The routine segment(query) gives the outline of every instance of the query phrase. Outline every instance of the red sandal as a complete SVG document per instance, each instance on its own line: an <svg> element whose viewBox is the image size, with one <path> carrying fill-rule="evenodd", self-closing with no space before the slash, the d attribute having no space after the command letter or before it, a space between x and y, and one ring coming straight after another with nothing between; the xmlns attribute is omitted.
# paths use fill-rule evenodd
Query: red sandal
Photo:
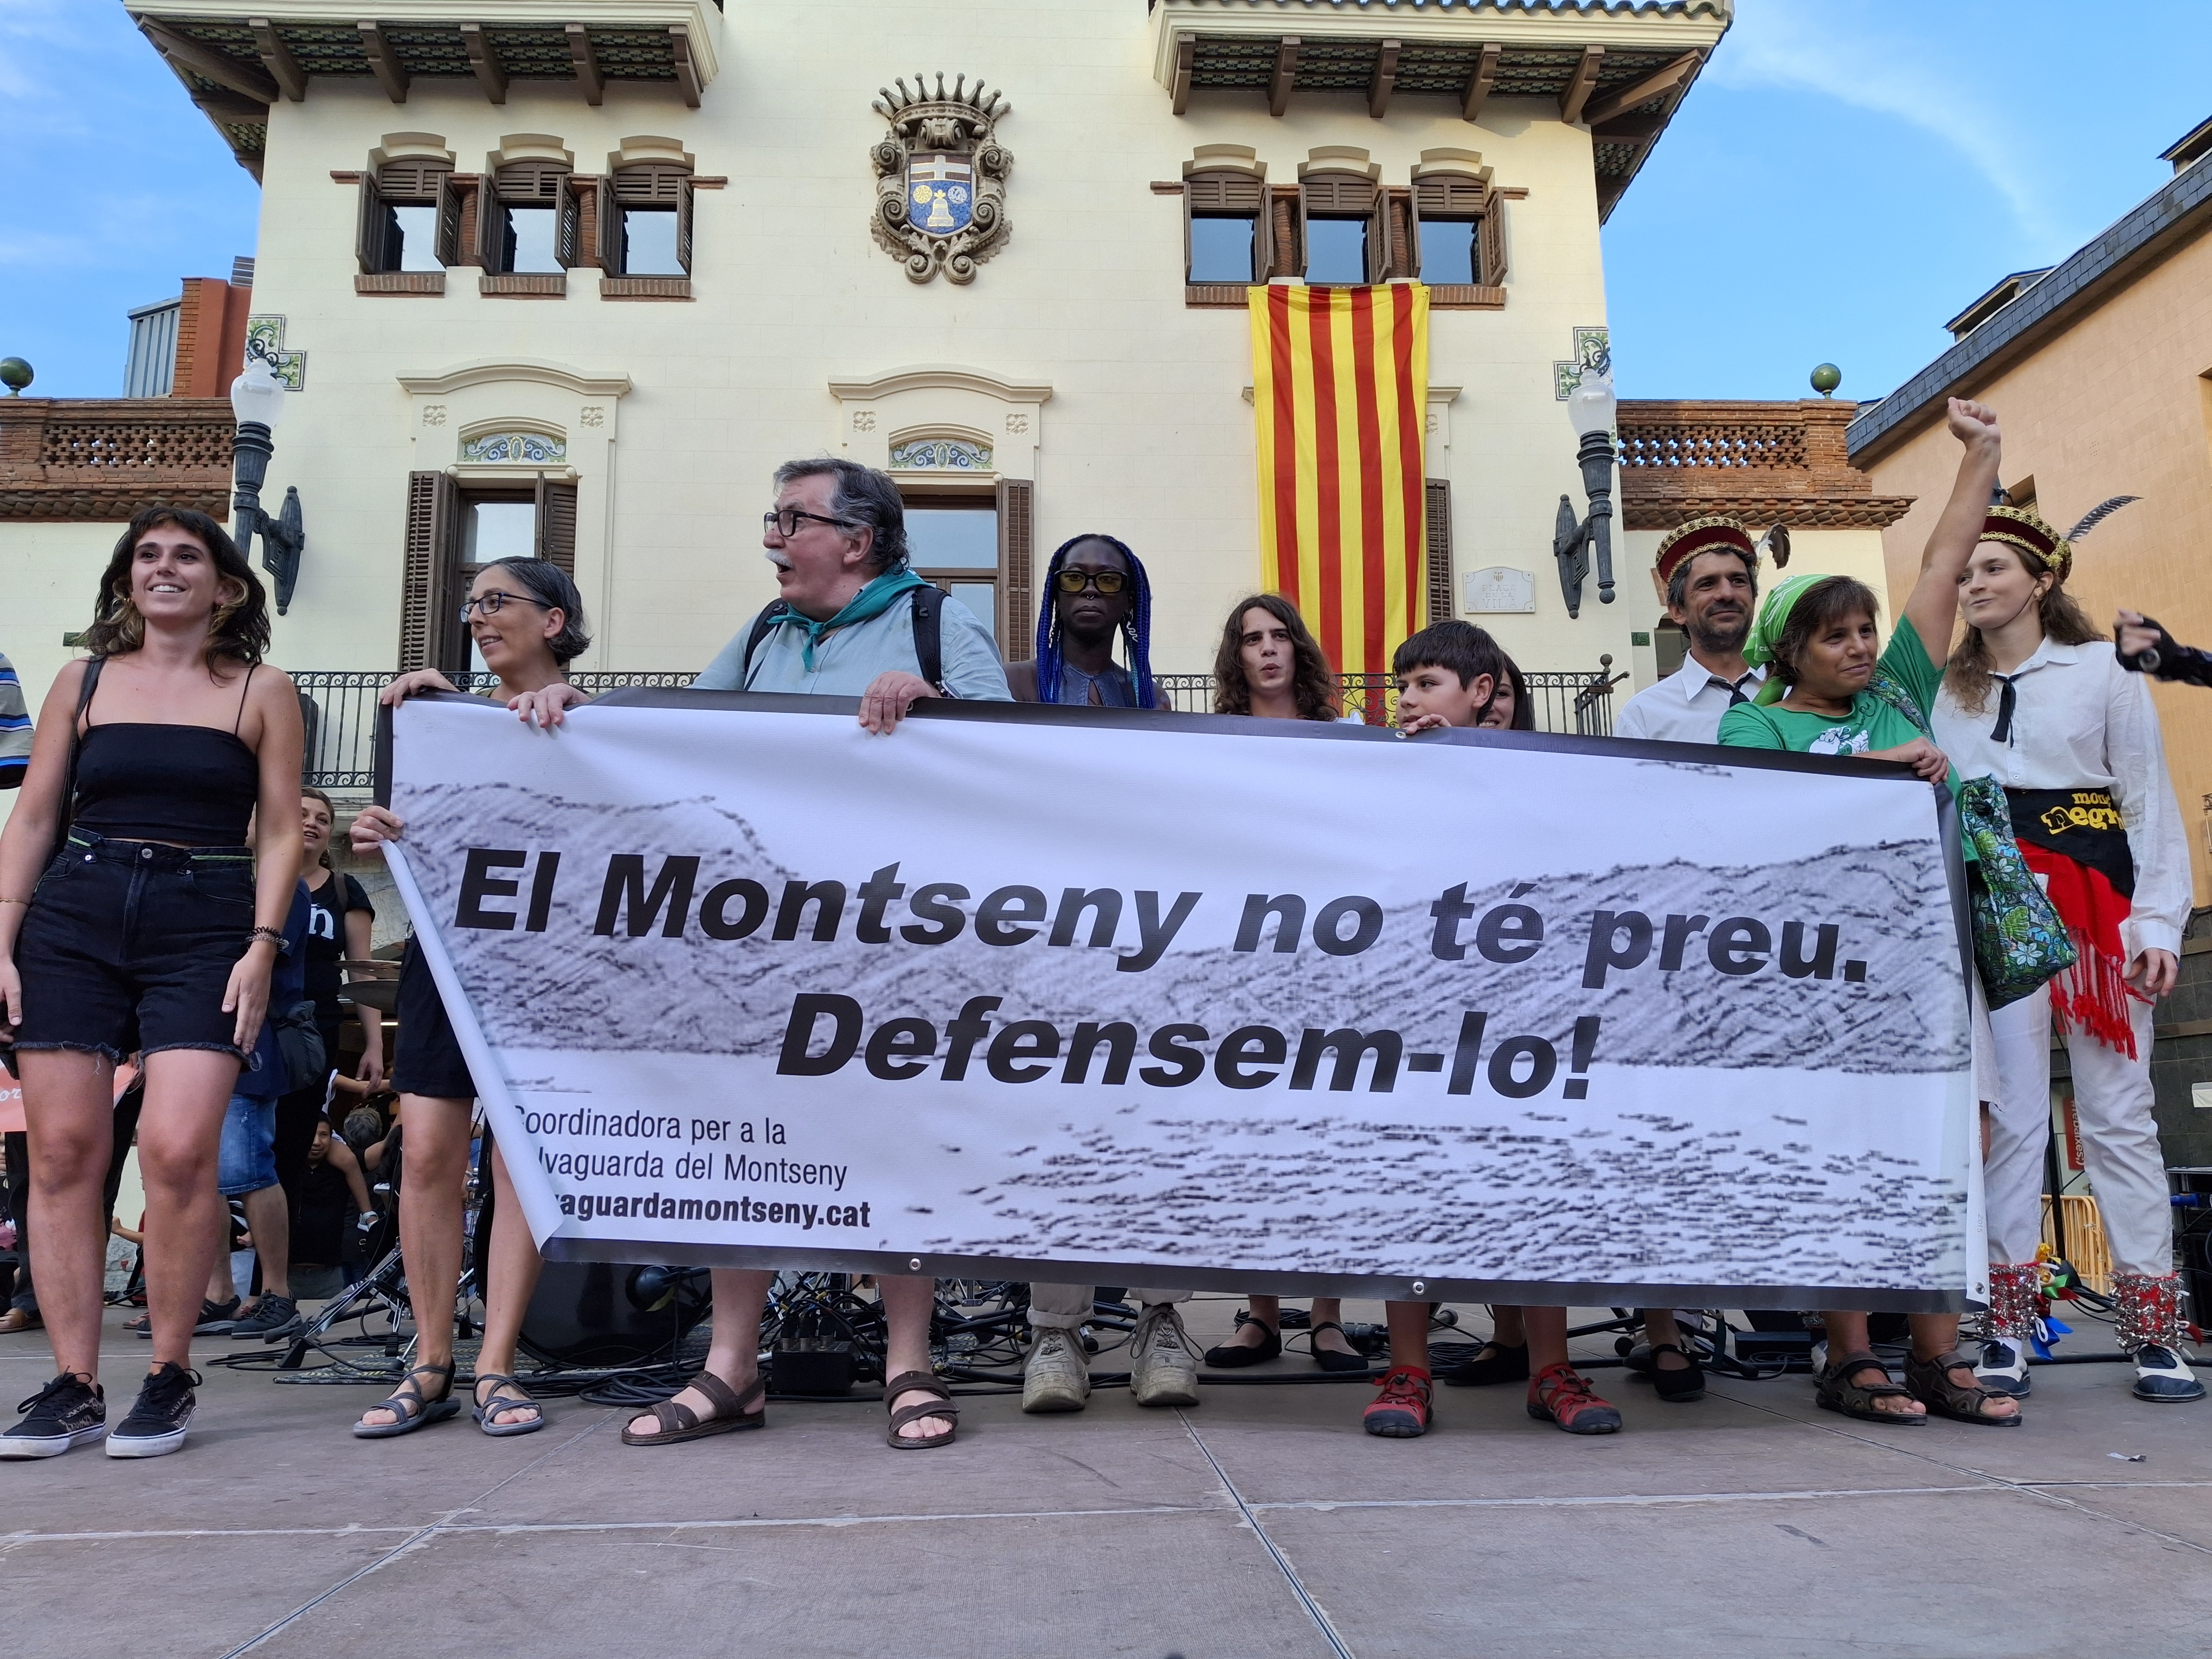
<svg viewBox="0 0 2212 1659"><path fill-rule="evenodd" d="M1427 1370L1401 1365L1389 1370L1382 1380L1377 1397L1364 1409L1363 1425L1367 1433L1387 1437L1417 1437L1427 1432L1431 1415L1431 1378Z"/></svg>
<svg viewBox="0 0 2212 1659"><path fill-rule="evenodd" d="M1580 1435L1610 1434L1623 1427L1619 1410L1595 1395L1588 1381L1580 1376L1570 1364L1561 1363L1545 1368L1530 1380L1526 1407L1531 1418L1552 1422L1565 1431Z"/></svg>

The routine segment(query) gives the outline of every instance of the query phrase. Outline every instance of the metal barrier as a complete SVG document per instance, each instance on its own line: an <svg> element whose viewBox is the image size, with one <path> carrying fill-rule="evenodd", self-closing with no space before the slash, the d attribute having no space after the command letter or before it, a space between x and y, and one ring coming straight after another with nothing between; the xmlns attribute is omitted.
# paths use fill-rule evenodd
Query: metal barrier
<svg viewBox="0 0 2212 1659"><path fill-rule="evenodd" d="M305 726L305 782L325 791L362 793L374 787L374 750L379 692L394 678L390 671L305 671L290 675L301 696ZM1539 731L1599 736L1611 734L1613 686L1618 683L1607 656L1598 672L1541 672L1525 674ZM1352 674L1338 677L1343 712L1359 714L1371 724L1391 724L1395 713L1396 684L1389 674ZM578 688L592 695L623 687L683 688L695 677L687 672L580 672L570 678ZM1155 678L1168 707L1184 714L1212 711L1213 683L1211 674L1160 674ZM488 690L495 681L489 674L457 676L456 684L464 690Z"/></svg>

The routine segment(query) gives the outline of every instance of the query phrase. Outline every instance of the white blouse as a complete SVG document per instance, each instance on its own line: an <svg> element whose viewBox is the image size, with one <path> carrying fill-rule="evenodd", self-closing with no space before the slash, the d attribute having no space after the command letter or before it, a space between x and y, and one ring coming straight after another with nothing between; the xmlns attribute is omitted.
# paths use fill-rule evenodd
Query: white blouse
<svg viewBox="0 0 2212 1659"><path fill-rule="evenodd" d="M2121 932L2126 956L2153 948L2178 952L2193 897L2186 833L2166 768L2159 721L2143 677L2124 671L2109 643L2061 645L2046 639L2013 676L2015 703L2008 741L1994 741L2004 686L1994 679L1984 709L1970 714L1960 707L1947 681L1938 697L1932 719L1936 739L1962 777L1991 776L2008 787L2031 789L2096 788L2109 791L2123 817L2136 870L2131 915Z"/></svg>

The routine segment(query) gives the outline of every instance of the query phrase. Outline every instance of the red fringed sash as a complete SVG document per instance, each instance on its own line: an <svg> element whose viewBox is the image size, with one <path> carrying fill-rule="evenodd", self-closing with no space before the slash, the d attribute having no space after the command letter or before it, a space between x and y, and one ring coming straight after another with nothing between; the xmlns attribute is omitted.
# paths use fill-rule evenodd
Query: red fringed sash
<svg viewBox="0 0 2212 1659"><path fill-rule="evenodd" d="M2059 1032L2085 1031L2100 1043L2132 1060L2138 1057L2131 1025L2130 1001L2144 1000L2127 983L2120 925L2131 913L2130 900L2116 890L2104 872L2023 838L2019 844L2028 868L2045 880L2048 896L2077 948L2079 961L2051 982L2052 1012Z"/></svg>

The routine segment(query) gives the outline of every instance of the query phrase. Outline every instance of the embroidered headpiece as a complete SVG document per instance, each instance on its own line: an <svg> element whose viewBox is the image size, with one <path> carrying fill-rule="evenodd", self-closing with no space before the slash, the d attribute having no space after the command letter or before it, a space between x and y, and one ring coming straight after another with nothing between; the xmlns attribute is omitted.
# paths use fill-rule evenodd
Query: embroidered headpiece
<svg viewBox="0 0 2212 1659"><path fill-rule="evenodd" d="M2020 550L2027 559L2032 574L2052 573L2062 585L2069 573L2073 554L2072 544L2031 509L1993 505L1989 510L1978 540L1996 542Z"/></svg>
<svg viewBox="0 0 2212 1659"><path fill-rule="evenodd" d="M1675 569L1700 552L1724 550L1739 552L1754 568L1759 559L1756 541L1747 528L1735 518L1713 514L1688 520L1667 534L1657 546L1656 569L1662 586L1668 582Z"/></svg>

